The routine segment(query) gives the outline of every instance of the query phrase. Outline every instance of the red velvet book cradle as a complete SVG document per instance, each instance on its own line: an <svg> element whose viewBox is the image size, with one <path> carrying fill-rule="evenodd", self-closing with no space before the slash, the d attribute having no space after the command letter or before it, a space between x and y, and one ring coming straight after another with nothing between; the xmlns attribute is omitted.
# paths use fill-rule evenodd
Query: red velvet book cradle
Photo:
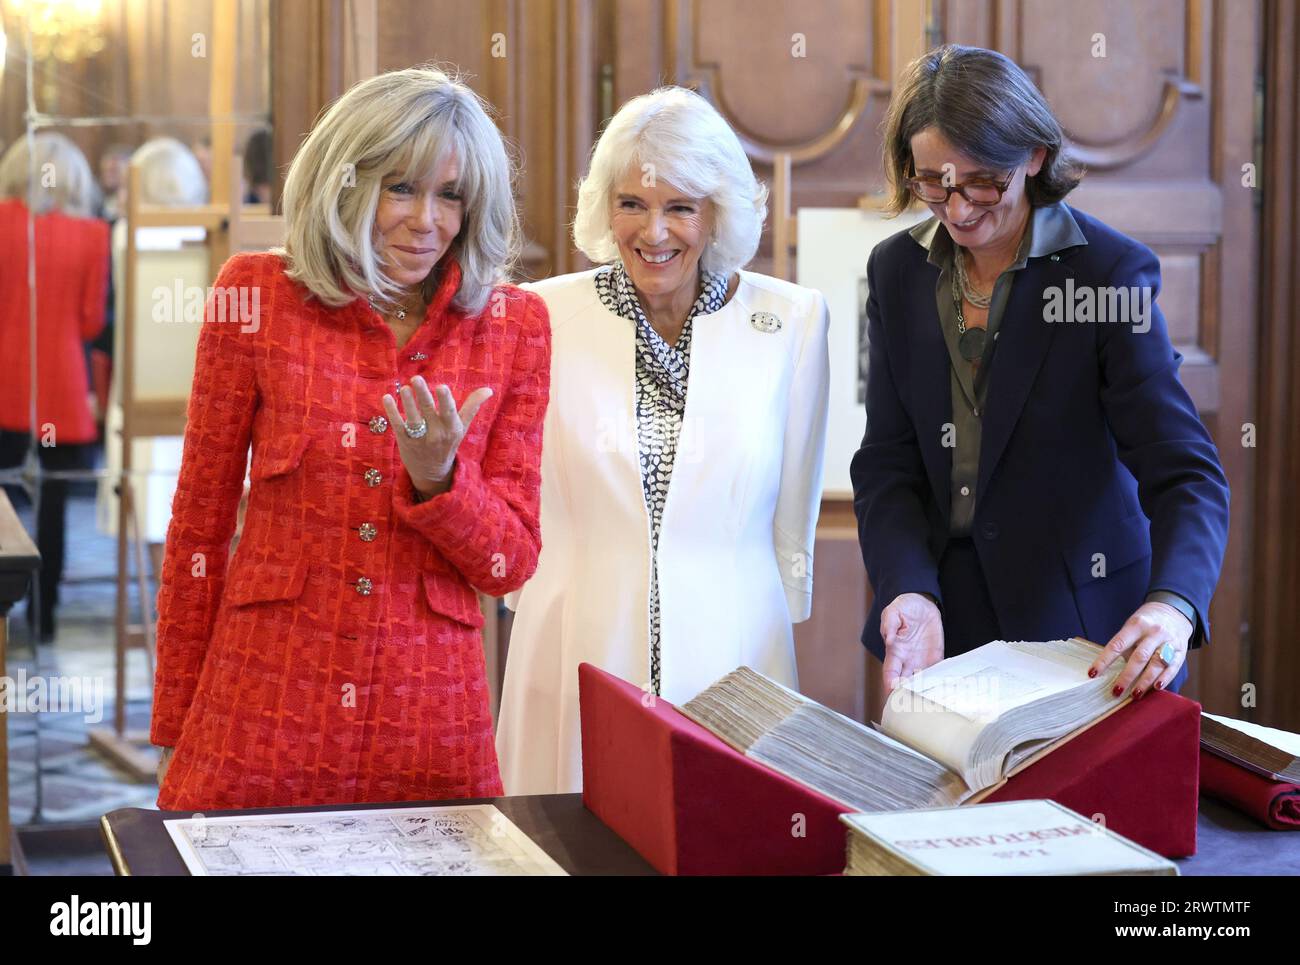
<svg viewBox="0 0 1300 965"><path fill-rule="evenodd" d="M664 874L838 874L845 868L846 831L837 816L850 809L743 755L676 710L673 705L587 663L579 671L585 805ZM1160 690L1128 704L1013 776L983 800L1051 799L1085 816L1102 815L1111 830L1169 858L1196 853L1200 708L1194 701Z"/></svg>

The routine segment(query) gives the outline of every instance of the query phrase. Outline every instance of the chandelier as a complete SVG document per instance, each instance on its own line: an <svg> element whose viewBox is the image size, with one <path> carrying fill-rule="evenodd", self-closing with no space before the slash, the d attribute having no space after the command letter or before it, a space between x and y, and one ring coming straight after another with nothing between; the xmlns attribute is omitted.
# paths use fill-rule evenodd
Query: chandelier
<svg viewBox="0 0 1300 965"><path fill-rule="evenodd" d="M31 38L31 55L36 62L54 60L66 64L76 63L100 53L105 47L107 41L102 31L103 0L9 0L8 5L14 16L10 21L12 25L26 24ZM13 31L21 37L22 28Z"/></svg>

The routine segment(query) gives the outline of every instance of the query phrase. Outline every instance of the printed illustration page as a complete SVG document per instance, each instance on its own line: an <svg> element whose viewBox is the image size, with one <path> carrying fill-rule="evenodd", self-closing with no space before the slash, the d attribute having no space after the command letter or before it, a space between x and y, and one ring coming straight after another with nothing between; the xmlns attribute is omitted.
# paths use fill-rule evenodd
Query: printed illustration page
<svg viewBox="0 0 1300 965"><path fill-rule="evenodd" d="M193 818L163 822L192 875L316 876L565 875L565 871L493 805L470 805Z"/></svg>

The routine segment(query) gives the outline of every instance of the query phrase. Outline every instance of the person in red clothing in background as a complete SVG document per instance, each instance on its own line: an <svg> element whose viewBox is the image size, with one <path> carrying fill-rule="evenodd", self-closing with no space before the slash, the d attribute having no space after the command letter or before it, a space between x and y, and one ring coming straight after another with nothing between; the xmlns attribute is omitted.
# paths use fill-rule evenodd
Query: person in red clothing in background
<svg viewBox="0 0 1300 965"><path fill-rule="evenodd" d="M0 381L0 469L14 481L33 443L43 473L63 473L91 469L98 432L89 399L85 344L103 329L109 264L109 226L93 217L99 194L85 156L69 138L50 131L15 142L0 161L0 355L4 371ZM53 639L59 586L64 568L65 518L68 478L43 478L39 487L36 532L42 563L27 609L28 622L44 641ZM29 222L34 222L36 292L34 310L29 281ZM14 503L26 502L21 487L12 482L5 487ZM35 365L32 360L33 331L35 335Z"/></svg>
<svg viewBox="0 0 1300 965"><path fill-rule="evenodd" d="M288 237L282 251L233 256L219 274L201 331L179 478L167 537L158 604L157 663L151 741L161 748L159 808L188 810L484 797L502 794L493 739L476 589L497 596L518 589L535 569L539 552L540 449L549 388L550 326L541 297L501 283L519 243L510 165L501 137L474 92L435 69L409 69L376 76L347 91L319 120L293 160L282 197ZM238 546L227 562L251 447L251 485Z"/></svg>

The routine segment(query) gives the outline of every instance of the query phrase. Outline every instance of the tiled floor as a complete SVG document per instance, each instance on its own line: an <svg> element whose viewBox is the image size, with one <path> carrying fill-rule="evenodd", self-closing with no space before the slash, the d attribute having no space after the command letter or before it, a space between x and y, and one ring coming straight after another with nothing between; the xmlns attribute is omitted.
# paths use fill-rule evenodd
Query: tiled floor
<svg viewBox="0 0 1300 965"><path fill-rule="evenodd" d="M96 529L92 494L72 496L68 505L67 571L61 593L56 640L34 647L27 630L24 604L15 607L9 618L8 676L15 678L22 669L30 682L34 675L84 678L94 699L79 712L17 712L9 717L11 817L22 841L76 841L73 853L55 847L47 861L37 846L27 857L31 873L111 873L103 848L96 848L97 836L84 833L105 813L119 807L154 807L158 788L152 780L140 783L92 749L87 740L88 728L112 725L115 680L113 624L114 620L116 541ZM131 651L127 674L128 729L147 732L153 683L143 651ZM19 511L31 531L31 512ZM76 849L89 849L79 860ZM60 827L76 833L59 835Z"/></svg>

